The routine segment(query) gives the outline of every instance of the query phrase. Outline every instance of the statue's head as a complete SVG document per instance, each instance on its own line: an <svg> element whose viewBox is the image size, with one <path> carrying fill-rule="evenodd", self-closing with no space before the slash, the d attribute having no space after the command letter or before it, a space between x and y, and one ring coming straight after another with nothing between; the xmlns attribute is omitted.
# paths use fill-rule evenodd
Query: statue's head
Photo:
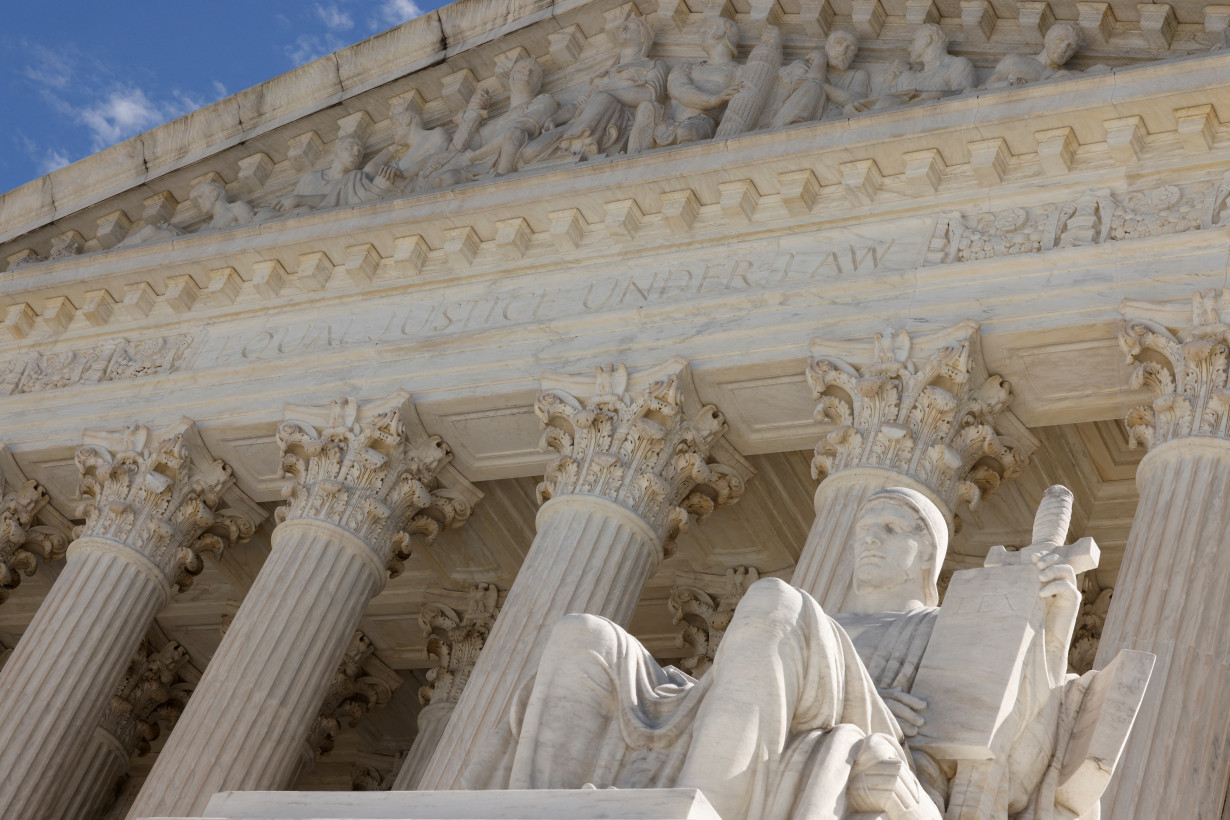
<svg viewBox="0 0 1230 820"><path fill-rule="evenodd" d="M345 137L337 141L334 151L334 164L344 172L355 170L359 165L363 157L364 151L362 142L354 137Z"/></svg>
<svg viewBox="0 0 1230 820"><path fill-rule="evenodd" d="M702 35L702 45L707 55L712 55L716 52L723 52L731 58L737 54L739 38L739 25L734 21L723 17L719 17L705 29Z"/></svg>
<svg viewBox="0 0 1230 820"><path fill-rule="evenodd" d="M904 600L918 599L926 606L937 606L939 601L937 585L948 542L947 522L935 504L919 492L901 487L881 489L871 495L860 508L854 529L854 586L856 593L871 590L900 590Z"/></svg>
<svg viewBox="0 0 1230 820"><path fill-rule="evenodd" d="M393 125L395 142L402 144L408 143L415 133L422 129L422 118L413 105L404 104L393 108L390 113L390 119Z"/></svg>
<svg viewBox="0 0 1230 820"><path fill-rule="evenodd" d="M825 52L829 66L839 70L845 70L851 65L858 49L859 44L856 35L846 29L838 29L829 34L825 42Z"/></svg>
<svg viewBox="0 0 1230 820"><path fill-rule="evenodd" d="M515 61L509 71L508 78L509 89L515 94L520 94L528 97L537 95L541 87L543 79L543 70L537 59L533 57L521 57Z"/></svg>
<svg viewBox="0 0 1230 820"><path fill-rule="evenodd" d="M626 46L631 50L635 50L642 58L646 56L653 41L653 30L644 19L638 15L633 14L628 16L616 30L616 40L622 46Z"/></svg>
<svg viewBox="0 0 1230 820"><path fill-rule="evenodd" d="M1061 22L1053 25L1047 32L1044 39L1044 49L1048 60L1055 66L1061 66L1074 56L1081 45L1082 36L1079 26L1069 22Z"/></svg>
<svg viewBox="0 0 1230 820"><path fill-rule="evenodd" d="M203 212L210 213L217 202L225 198L225 189L219 182L208 180L195 185L190 192L190 199L197 208Z"/></svg>
<svg viewBox="0 0 1230 820"><path fill-rule="evenodd" d="M932 23L924 23L917 27L911 44L910 59L911 63L922 63L928 58L932 59L947 52L949 42L948 38L939 25Z"/></svg>

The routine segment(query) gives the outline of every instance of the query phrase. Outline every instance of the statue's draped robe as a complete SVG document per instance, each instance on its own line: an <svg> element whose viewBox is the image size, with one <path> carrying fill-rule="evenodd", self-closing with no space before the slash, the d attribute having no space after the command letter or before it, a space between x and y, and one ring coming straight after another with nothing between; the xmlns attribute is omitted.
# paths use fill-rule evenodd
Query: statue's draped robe
<svg viewBox="0 0 1230 820"><path fill-rule="evenodd" d="M709 671L699 682L671 667L661 668L638 642L617 625L596 616L573 615L560 622L549 641L534 681L524 687L504 738L497 738L468 770L469 785L495 788L664 787L700 787L723 817L757 820L826 820L848 816L846 785L866 737L877 734L905 760L898 724L876 692L877 681L912 676L910 659L922 652L895 652L927 638L935 611L902 616L884 632L884 651L873 656L874 680L846 634L811 597L773 578L753 584L738 608Z"/></svg>

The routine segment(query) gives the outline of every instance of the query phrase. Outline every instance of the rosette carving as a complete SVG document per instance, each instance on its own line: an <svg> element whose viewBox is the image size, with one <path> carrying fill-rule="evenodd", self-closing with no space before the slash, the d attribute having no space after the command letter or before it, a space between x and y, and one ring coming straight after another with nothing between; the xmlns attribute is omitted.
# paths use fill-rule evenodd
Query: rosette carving
<svg viewBox="0 0 1230 820"><path fill-rule="evenodd" d="M817 402L814 419L836 426L818 442L812 464L813 477L821 479L847 468L865 466L882 467L915 479L936 493L952 510L960 500L973 506L1007 480L1023 472L1034 441L1022 427L1015 438L1003 436L995 428L1010 416L1011 385L997 376L982 374L974 353L978 324L967 321L924 341L934 346L933 353L917 355L922 340L902 330L875 334L871 362L859 367L836 355L815 355L806 373ZM814 351L825 343L812 343Z"/></svg>
<svg viewBox="0 0 1230 820"><path fill-rule="evenodd" d="M210 457L192 421L184 418L173 426L156 431L138 424L118 433L87 432L75 458L81 474L77 515L86 519L73 535L78 538L96 538L118 542L144 555L162 571L170 583L183 590L191 585L193 577L203 571L203 553L217 554L251 536L260 513L251 502L241 505L248 509L221 508L223 494L230 490L239 501L230 467Z"/></svg>
<svg viewBox="0 0 1230 820"><path fill-rule="evenodd" d="M470 591L463 614L459 614L451 607L443 603L431 602L424 605L419 614L419 623L427 639L426 650L436 664L426 675L428 683L419 689L420 703L457 703L499 613L497 606L498 588L491 584L483 583L474 586Z"/></svg>
<svg viewBox="0 0 1230 820"><path fill-rule="evenodd" d="M129 666L116 693L112 696L101 723L102 727L113 735L129 753L141 756L149 752L151 742L158 738L162 727L171 730L185 706L191 687L179 679L179 670L188 659L188 652L176 641L172 641L156 652L148 643L143 642Z"/></svg>
<svg viewBox="0 0 1230 820"><path fill-rule="evenodd" d="M627 369L622 364L597 369L592 393L584 398L562 389L541 389L534 409L544 429L540 446L557 452L536 491L540 501L570 494L601 496L620 504L644 519L669 545L687 526L689 513L703 520L718 507L737 501L744 492L744 481L734 468L709 461L710 450L726 431L725 417L712 405L703 406L690 420L685 411L678 373L671 373L634 392L629 390Z"/></svg>
<svg viewBox="0 0 1230 820"><path fill-rule="evenodd" d="M62 532L51 527L38 525L36 515L48 504L48 497L44 488L33 480L25 481L0 497L0 604L7 599L11 591L19 586L23 575L30 576L37 571L37 557L49 562L62 557L69 541ZM1 478L0 489L10 489Z"/></svg>
<svg viewBox="0 0 1230 820"><path fill-rule="evenodd" d="M343 398L321 408L287 407L288 419L281 424L276 435L283 454L283 475L291 479L282 493L290 500L276 512L278 522L309 518L328 522L352 531L381 555L392 577L399 575L410 552L411 535L423 535L430 544L444 529L462 524L471 513L471 503L462 492L442 487L437 475L451 459L451 449L437 436L425 436L406 392L400 391L387 401L362 406L354 398ZM412 430L414 441L407 439L408 426Z"/></svg>
<svg viewBox="0 0 1230 820"><path fill-rule="evenodd" d="M1191 319L1187 325L1173 332L1159 322L1142 318L1126 318L1120 326L1119 341L1129 364L1136 364L1131 379L1132 389L1146 388L1153 397L1152 403L1134 408L1125 419L1130 447L1143 444L1148 450L1173 439L1189 436L1209 436L1230 437L1230 388L1227 365L1230 354L1230 326L1221 320L1218 305L1220 293L1212 290L1193 294Z"/></svg>

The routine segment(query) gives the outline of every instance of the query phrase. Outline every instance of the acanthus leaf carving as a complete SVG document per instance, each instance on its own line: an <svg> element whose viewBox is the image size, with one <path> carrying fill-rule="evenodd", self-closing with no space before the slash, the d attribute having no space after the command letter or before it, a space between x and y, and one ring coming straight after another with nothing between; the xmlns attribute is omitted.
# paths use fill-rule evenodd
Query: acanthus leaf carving
<svg viewBox="0 0 1230 820"><path fill-rule="evenodd" d="M430 543L442 530L463 524L479 494L458 475L453 478L459 487L443 487L438 476L451 459L451 451L439 436L429 436L422 430L408 393L401 390L385 401L363 405L353 398L343 398L321 408L287 407L287 419L278 426L277 438L283 454L283 474L289 480L282 493L289 501L276 512L278 523L300 519L320 519L351 530L378 552L393 577L399 574L410 551L410 535L419 533Z"/></svg>
<svg viewBox="0 0 1230 820"><path fill-rule="evenodd" d="M155 651L147 641L142 643L125 673L117 690L110 700L100 725L118 740L122 747L138 757L148 753L152 742L160 736L162 729L172 730L187 701L192 687L180 679L179 672L188 659L188 652L174 640Z"/></svg>
<svg viewBox="0 0 1230 820"><path fill-rule="evenodd" d="M696 584L677 584L672 588L668 601L673 623L679 625L680 631L676 639L676 645L690 652L677 665L683 670L697 679L709 669L722 637L730 623L737 605L751 584L760 578L759 572L753 567L739 566L727 570L725 576L710 583Z"/></svg>
<svg viewBox="0 0 1230 820"><path fill-rule="evenodd" d="M315 756L326 754L333 749L337 735L345 727L354 728L369 711L386 704L403 681L401 677L377 658L374 653L375 649L370 639L360 631L355 631L336 670L320 710L310 727L306 741Z"/></svg>
<svg viewBox="0 0 1230 820"><path fill-rule="evenodd" d="M139 424L114 433L86 431L75 458L80 474L78 515L86 520L74 533L75 538L94 538L120 543L144 556L163 572L168 582L183 591L203 569L203 552L218 553L251 537L262 514L258 507L232 488L234 481L229 466L211 458L191 420L183 419L158 431ZM228 492L239 508L223 507L223 494Z"/></svg>
<svg viewBox="0 0 1230 820"><path fill-rule="evenodd" d="M419 689L418 695L421 703L455 703L459 700L479 655L499 614L498 604L498 589L494 584L480 583L470 589L461 614L443 602L433 601L425 604L419 614L419 623L427 639L426 650L436 663L426 676L428 683Z"/></svg>
<svg viewBox="0 0 1230 820"><path fill-rule="evenodd" d="M714 509L736 501L744 494L744 478L736 468L711 461L710 451L726 430L725 418L712 404L701 408L689 419L685 411L680 380L683 364L670 364L675 369L638 390L630 390L628 370L622 364L597 368L593 389L581 398L563 389L544 387L535 401L535 411L543 427L541 448L558 454L548 466L536 492L541 502L570 493L605 497L634 512L660 533L667 548L687 525L689 513L703 521Z"/></svg>
<svg viewBox="0 0 1230 820"><path fill-rule="evenodd" d="M1151 403L1133 409L1125 419L1130 447L1143 444L1148 450L1177 438L1192 436L1230 436L1230 378L1227 365L1230 358L1230 326L1221 319L1222 291L1206 290L1192 295L1190 321L1173 331L1163 324L1148 318L1134 318L1129 315L1136 306L1125 303L1122 309L1126 317L1120 325L1119 342L1129 364L1136 365L1129 382L1133 389L1146 389L1153 397Z"/></svg>
<svg viewBox="0 0 1230 820"><path fill-rule="evenodd" d="M978 324L968 321L924 338L896 329L874 336L870 360L858 367L841 357L823 352L834 344L815 340L807 376L817 402L815 420L834 427L817 444L812 465L813 476L818 480L848 468L874 465L903 474L931 489L953 510L959 500L975 505L1002 483L1022 473L1035 443L1022 427L1007 439L996 430L1010 416L1011 386L996 375L986 375L976 354ZM929 354L917 355L914 347L935 346Z"/></svg>

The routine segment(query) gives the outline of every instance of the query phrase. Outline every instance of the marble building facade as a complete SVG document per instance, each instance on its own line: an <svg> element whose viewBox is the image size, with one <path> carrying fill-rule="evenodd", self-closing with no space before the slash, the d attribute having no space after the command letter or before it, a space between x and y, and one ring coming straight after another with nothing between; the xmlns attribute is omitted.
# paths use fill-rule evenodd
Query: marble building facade
<svg viewBox="0 0 1230 820"><path fill-rule="evenodd" d="M235 817L379 817L365 800L460 787L481 743L504 723L561 615L588 612L624 626L658 661L707 675L739 601L757 578L786 580L835 613L851 602L855 516L875 490L906 486L936 505L951 538L938 583L988 562L992 546L1029 547L1048 486L1071 488L1070 523L1053 544L1096 540L1102 558L1076 576L1081 602L1067 654L1070 672L1106 669L1122 649L1156 656L1139 714L1101 803L1103 818L1222 818L1230 785L1230 562L1228 558L1230 301L1223 293L1230 250L1230 6L1029 0L559 0L463 0L73 164L0 197L0 389L4 527L0 529L0 804L4 818L202 817L216 792L319 791L324 814L230 814ZM975 806L945 817L1008 816Z"/></svg>

